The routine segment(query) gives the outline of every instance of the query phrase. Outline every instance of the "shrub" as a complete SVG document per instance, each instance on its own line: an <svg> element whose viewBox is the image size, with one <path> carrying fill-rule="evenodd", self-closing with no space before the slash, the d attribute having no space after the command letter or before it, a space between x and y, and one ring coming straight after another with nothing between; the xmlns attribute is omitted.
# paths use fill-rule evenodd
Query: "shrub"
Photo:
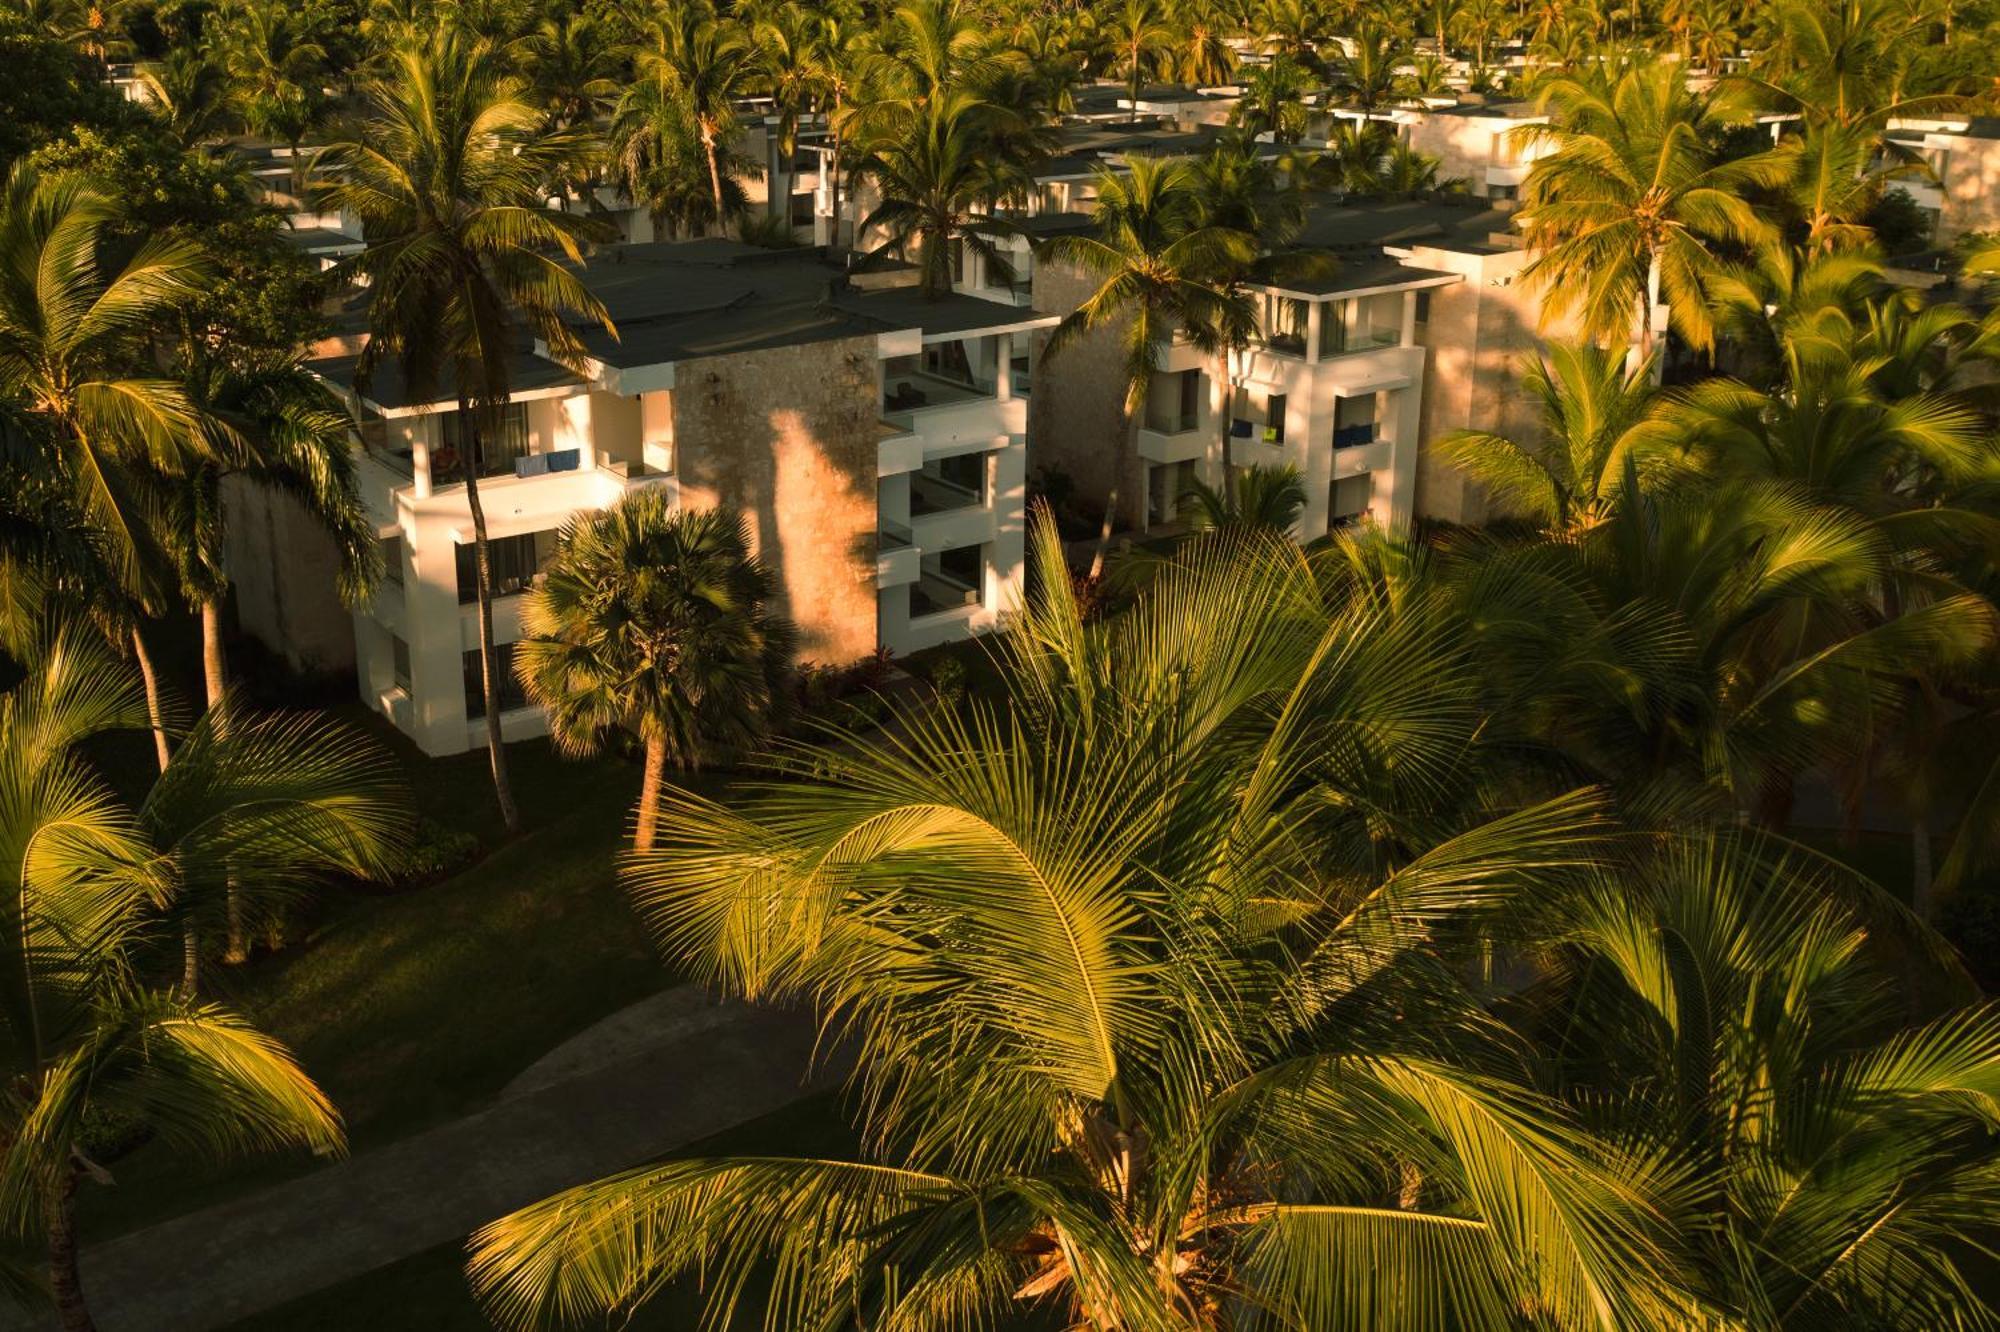
<svg viewBox="0 0 2000 1332"><path fill-rule="evenodd" d="M448 877L466 868L481 856L481 843L472 834L445 825L427 816L420 815L416 818L409 847L402 867L395 877L397 887L415 887Z"/></svg>

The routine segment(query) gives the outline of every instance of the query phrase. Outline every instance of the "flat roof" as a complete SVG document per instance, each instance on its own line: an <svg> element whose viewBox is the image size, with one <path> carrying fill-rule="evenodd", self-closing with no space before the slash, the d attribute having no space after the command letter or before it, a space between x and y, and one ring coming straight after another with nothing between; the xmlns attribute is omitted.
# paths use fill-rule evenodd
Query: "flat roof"
<svg viewBox="0 0 2000 1332"><path fill-rule="evenodd" d="M414 394L404 379L399 359L387 358L376 366L365 392L359 387L357 355L345 355L309 361L307 368L338 388L357 395L379 410L400 415L418 407L456 405L454 378L446 371L433 391L423 395ZM540 395L587 388L588 380L534 352L531 342L524 340L509 355L507 364L511 396Z"/></svg>
<svg viewBox="0 0 2000 1332"><path fill-rule="evenodd" d="M1337 202L1321 202L1312 207L1295 244L1337 251L1395 244L1421 243L1466 250L1492 250L1488 236L1511 229L1511 215L1474 200L1461 203L1424 199L1390 200L1358 198Z"/></svg>
<svg viewBox="0 0 2000 1332"><path fill-rule="evenodd" d="M1533 117L1541 114L1533 103L1524 101L1510 101L1491 103L1460 103L1452 106L1423 108L1426 114L1483 118L1523 119Z"/></svg>
<svg viewBox="0 0 2000 1332"><path fill-rule="evenodd" d="M1378 250L1371 253L1340 257L1332 272L1295 278L1275 279L1262 285L1272 290L1315 298L1403 287L1446 285L1459 280L1461 275L1411 266Z"/></svg>

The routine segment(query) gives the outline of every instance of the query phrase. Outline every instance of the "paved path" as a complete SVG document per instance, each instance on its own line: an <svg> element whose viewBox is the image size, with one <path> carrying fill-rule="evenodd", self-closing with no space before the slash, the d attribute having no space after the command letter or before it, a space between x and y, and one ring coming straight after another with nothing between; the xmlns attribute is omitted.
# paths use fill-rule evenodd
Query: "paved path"
<svg viewBox="0 0 2000 1332"><path fill-rule="evenodd" d="M680 987L602 1021L524 1072L492 1106L474 1115L343 1161L310 1175L91 1247L82 1259L86 1291L102 1332L204 1332L463 1236L482 1223L561 1188L627 1167L779 1108L799 1097L815 1038L812 1025L798 1016L715 1003L694 987ZM0 1321L7 1328L35 1326L14 1316Z"/></svg>

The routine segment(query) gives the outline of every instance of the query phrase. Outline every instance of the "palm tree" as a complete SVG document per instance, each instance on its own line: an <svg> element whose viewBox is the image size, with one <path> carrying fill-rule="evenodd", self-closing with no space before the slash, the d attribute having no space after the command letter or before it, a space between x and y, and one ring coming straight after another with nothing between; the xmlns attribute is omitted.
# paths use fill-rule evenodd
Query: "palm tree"
<svg viewBox="0 0 2000 1332"><path fill-rule="evenodd" d="M1375 22L1363 20L1354 29L1350 38L1353 48L1352 55L1343 55L1334 62L1334 79L1351 105L1363 110L1373 110L1388 102L1395 92L1399 77L1397 71L1409 55L1409 49L1399 36Z"/></svg>
<svg viewBox="0 0 2000 1332"><path fill-rule="evenodd" d="M502 748L486 519L478 491L479 440L490 432L509 395L509 360L523 324L559 363L579 365L585 352L570 319L579 316L613 331L609 316L566 263L579 263L582 219L544 207L543 184L576 147L573 136L547 131L543 117L492 53L446 26L424 43L394 53L389 75L370 88L371 113L359 137L329 149L330 199L363 219L369 244L348 266L369 279L369 337L359 364L364 376L390 357L419 395L443 385L454 395L471 444L459 451L474 535L479 632L488 747L498 803L507 829L518 826Z"/></svg>
<svg viewBox="0 0 2000 1332"><path fill-rule="evenodd" d="M146 241L116 270L107 274L100 258L114 211L109 201L74 178L44 179L24 159L11 170L0 205L0 391L43 428L32 435L50 450L43 475L60 480L93 533L93 547L127 598L155 609L164 604L169 561L159 542L157 506L132 473L139 464L176 470L205 457L206 422L181 385L158 375L144 340L157 323L193 298L209 269L198 248L186 239L156 238ZM156 675L137 617L131 621L131 641L149 681Z"/></svg>
<svg viewBox="0 0 2000 1332"><path fill-rule="evenodd" d="M860 225L859 232L882 234L870 257L904 256L917 266L921 291L932 297L951 291L957 255L962 248L981 256L997 276L1012 274L998 240L1018 233L1013 225L990 211L994 205L1018 197L1032 186L1023 155L1031 138L1029 126L1010 109L990 104L964 90L943 93L911 106L894 130L875 132L860 168L874 178L882 199Z"/></svg>
<svg viewBox="0 0 2000 1332"><path fill-rule="evenodd" d="M170 50L161 62L144 67L140 74L150 109L163 121L172 140L182 151L194 151L223 138L232 109L230 80L226 70L205 51L181 47Z"/></svg>
<svg viewBox="0 0 2000 1332"><path fill-rule="evenodd" d="M639 80L633 87L652 86L660 91L653 94L685 120L700 149L709 184L713 215L719 224L731 211L724 186L724 165L739 124L736 104L751 92L758 78L759 52L749 33L733 20L717 16L705 3L690 3L656 11L642 28L642 45L636 63Z"/></svg>
<svg viewBox="0 0 2000 1332"><path fill-rule="evenodd" d="M1230 113L1231 123L1253 138L1268 133L1279 143L1295 143L1303 137L1309 125L1306 95L1317 88L1317 81L1306 68L1290 56L1281 54L1268 62L1250 69L1242 82L1242 93Z"/></svg>
<svg viewBox="0 0 2000 1332"><path fill-rule="evenodd" d="M303 188L305 163L300 153L300 142L312 131L327 107L323 88L328 59L315 11L274 0L239 0L218 25L226 35L221 44L222 59L239 115L250 132L285 142L289 148L295 188Z"/></svg>
<svg viewBox="0 0 2000 1332"><path fill-rule="evenodd" d="M1237 76L1238 64L1236 52L1229 39L1238 29L1214 0L1203 0L1185 7L1165 70L1170 76L1192 88L1233 84Z"/></svg>
<svg viewBox="0 0 2000 1332"><path fill-rule="evenodd" d="M1160 0L1120 0L1105 18L1105 34L1117 52L1118 68L1125 80L1135 117L1142 87L1147 78L1155 76L1173 61L1171 50L1177 36L1173 20Z"/></svg>
<svg viewBox="0 0 2000 1332"><path fill-rule="evenodd" d="M1913 1331L1988 1323L1995 1312L1974 1268L1979 1220L2000 1204L2000 1162L1986 1107L2000 1075L2000 1013L1990 1004L1954 1008L1915 1024L1905 1016L1918 960L1949 952L1928 939L1886 966L1870 937L1924 935L1885 893L1816 858L1759 841L1712 835L1673 844L1656 856L1606 872L1551 924L1553 975L1540 987L1569 1097L1600 1130L1679 1164L1680 1230L1694 1242L1700 1294L1714 1307L1748 1311L1749 1326L1862 1326Z"/></svg>
<svg viewBox="0 0 2000 1332"><path fill-rule="evenodd" d="M1302 478L1294 466L1267 467L1262 464L1233 470L1222 488L1211 487L1198 479L1181 497L1181 507L1192 529L1227 531L1253 527L1288 536L1293 535L1307 498Z"/></svg>
<svg viewBox="0 0 2000 1332"><path fill-rule="evenodd" d="M1517 442L1489 431L1463 430L1447 433L1432 444L1439 457L1466 473L1498 501L1504 511L1557 531L1583 531L1605 519L1617 500L1628 457L1643 460L1648 443L1662 447L1653 426L1657 412L1651 365L1633 365L1621 347L1602 348L1585 341L1555 341L1525 366L1521 385L1538 407L1541 440L1535 443Z"/></svg>
<svg viewBox="0 0 2000 1332"><path fill-rule="evenodd" d="M576 516L565 525L545 582L523 601L524 637L516 648L515 667L529 697L546 708L555 742L568 753L593 754L611 730L623 730L639 740L646 763L633 836L635 852L652 848L666 766L691 767L714 756L749 749L782 715L795 634L789 622L769 609L778 588L773 574L751 557L743 517L728 510L681 510L664 490L637 491L601 514Z"/></svg>
<svg viewBox="0 0 2000 1332"><path fill-rule="evenodd" d="M1555 315L1575 314L1585 335L1600 341L1636 340L1636 356L1643 361L1653 353L1653 312L1664 298L1676 330L1694 348L1705 351L1713 346L1712 290L1725 267L1719 247L1766 242L1773 232L1739 193L1748 186L1776 186L1789 174L1790 163L1771 152L1720 160L1705 140L1733 114L1729 102L1690 95L1678 68L1656 62L1609 75L1557 78L1544 93L1556 109L1556 120L1511 131L1550 150L1533 162L1524 185L1520 224L1536 256L1527 271L1546 291L1545 309Z"/></svg>
<svg viewBox="0 0 2000 1332"><path fill-rule="evenodd" d="M726 1322L755 1272L775 1326L978 1327L1024 1316L1075 1329L1431 1326L1456 1309L1465 1326L1504 1327L1527 1316L1561 1327L1678 1323L1658 1283L1671 1260L1648 1230L1643 1165L1614 1181L1605 1152L1517 1077L1499 1031L1456 977L1492 907L1559 882L1598 830L1594 802L1579 795L1509 811L1479 807L1469 665L1432 616L1328 598L1306 557L1282 537L1252 531L1204 539L1124 616L1092 632L1071 595L1052 523L1035 534L1039 599L1000 647L1008 704L912 712L892 742L849 738L754 804L728 809L676 792L663 844L630 862L628 885L674 956L732 993L812 1004L856 1043L863 1152L848 1160L777 1156L670 1161L584 1185L490 1224L475 1236L471 1273L490 1310L513 1326L628 1312L670 1278L700 1269L715 1321Z"/></svg>
<svg viewBox="0 0 2000 1332"><path fill-rule="evenodd" d="M646 75L627 85L618 103L611 128L611 146L629 195L648 209L656 231L671 223L677 231L695 234L724 228L731 217L742 214L747 198L742 179L759 168L736 147L733 135L715 141L713 163L670 65L663 61L648 61Z"/></svg>
<svg viewBox="0 0 2000 1332"><path fill-rule="evenodd" d="M170 861L149 839L150 825L126 812L78 755L79 744L109 729L146 724L137 686L78 633L58 628L32 654L27 678L0 701L0 835L8 848L0 967L8 976L1 1013L9 1051L4 1157L0 1157L0 1204L13 1230L40 1238L45 1247L49 1290L65 1332L93 1330L77 1264L76 1195L81 1180L107 1175L86 1153L86 1125L97 1115L134 1120L178 1153L217 1156L302 1147L329 1153L343 1144L333 1108L283 1047L222 1008L145 987L134 973L134 954L159 903L176 892ZM161 799L185 807L208 801L207 848L243 861L272 829L254 817L240 823L231 816L229 786L192 777Z"/></svg>
<svg viewBox="0 0 2000 1332"><path fill-rule="evenodd" d="M1246 265L1255 259L1255 242L1247 232L1208 222L1204 197L1193 167L1186 161L1137 157L1124 173L1100 173L1092 234L1057 236L1043 250L1049 261L1073 265L1098 280L1098 288L1055 327L1043 352L1050 359L1086 335L1114 332L1123 345L1126 384L1124 470L1136 459L1136 432L1153 375L1163 366L1165 351L1177 337L1213 356L1230 345L1230 330L1246 325L1251 317L1247 298L1225 292L1215 279L1231 264ZM1093 573L1100 571L1117 512L1119 489L1137 496L1136 480L1129 478L1109 495Z"/></svg>

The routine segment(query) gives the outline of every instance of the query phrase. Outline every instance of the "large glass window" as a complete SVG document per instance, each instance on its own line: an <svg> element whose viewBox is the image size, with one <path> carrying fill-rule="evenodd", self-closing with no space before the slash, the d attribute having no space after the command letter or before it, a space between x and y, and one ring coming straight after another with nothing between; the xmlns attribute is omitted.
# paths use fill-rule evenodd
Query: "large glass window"
<svg viewBox="0 0 2000 1332"><path fill-rule="evenodd" d="M513 643L495 646L495 662L500 710L504 713L528 706L526 696L513 670ZM484 684L480 652L476 648L463 652L463 663L466 715L469 720L482 719L486 714Z"/></svg>
<svg viewBox="0 0 2000 1332"><path fill-rule="evenodd" d="M399 636L391 635L392 655L392 680L394 685L408 693L411 688L411 673L410 652L407 642Z"/></svg>
<svg viewBox="0 0 2000 1332"><path fill-rule="evenodd" d="M380 539L379 546L384 581L387 585L399 588L403 586L403 543L401 534Z"/></svg>
<svg viewBox="0 0 2000 1332"><path fill-rule="evenodd" d="M1268 294L1264 297L1260 322L1266 344L1271 350L1296 355L1304 355L1309 319L1309 303L1303 300Z"/></svg>
<svg viewBox="0 0 2000 1332"><path fill-rule="evenodd" d="M530 586L554 554L557 532L548 530L514 536L491 539L487 542L492 596L499 597L517 594ZM470 604L477 599L476 571L476 548L471 542L456 546L458 594L459 604Z"/></svg>
<svg viewBox="0 0 2000 1332"><path fill-rule="evenodd" d="M514 474L516 460L529 454L530 444L526 404L514 403L505 407L499 415L497 428L481 439L478 474L483 477ZM468 433L459 412L439 415L439 442L431 457L432 485L447 485L462 477L461 449Z"/></svg>
<svg viewBox="0 0 2000 1332"><path fill-rule="evenodd" d="M1343 353L1347 347L1348 301L1328 301L1322 306L1318 353L1322 359Z"/></svg>

